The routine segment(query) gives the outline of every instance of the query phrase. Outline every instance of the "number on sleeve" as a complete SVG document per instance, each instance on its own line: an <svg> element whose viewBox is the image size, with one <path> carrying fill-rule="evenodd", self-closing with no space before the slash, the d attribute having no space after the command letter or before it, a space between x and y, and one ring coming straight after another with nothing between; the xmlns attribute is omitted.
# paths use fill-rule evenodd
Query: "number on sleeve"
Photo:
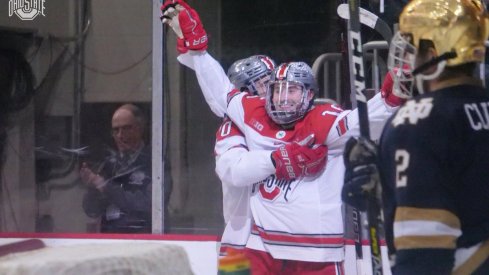
<svg viewBox="0 0 489 275"><path fill-rule="evenodd" d="M220 133L221 137L224 137L230 134L232 125L232 121L228 121L226 122L221 125L221 129Z"/></svg>

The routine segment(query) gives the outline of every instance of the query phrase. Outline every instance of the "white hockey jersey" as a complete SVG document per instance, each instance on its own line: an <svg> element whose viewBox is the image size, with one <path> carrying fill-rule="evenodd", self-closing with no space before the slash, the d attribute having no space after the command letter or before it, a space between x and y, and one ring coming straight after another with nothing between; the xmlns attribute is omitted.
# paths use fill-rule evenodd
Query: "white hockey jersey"
<svg viewBox="0 0 489 275"><path fill-rule="evenodd" d="M223 214L225 225L224 231L221 238L220 255L223 256L227 255L227 248L244 249L248 239L251 229L251 213L249 204L251 193L251 186L235 186L227 180L231 177L227 175L235 162L240 160L240 156L248 152L244 136L241 132L232 122L229 118L225 117L223 122L216 133L216 142L215 147L216 163L222 162L217 167L216 172L222 181L223 203Z"/></svg>
<svg viewBox="0 0 489 275"><path fill-rule="evenodd" d="M247 242L247 247L268 252L275 258L292 260L326 262L335 262L344 260L344 249L341 189L343 183L344 167L342 157L344 145L350 136L359 136L357 111L344 111L337 106L326 104L315 107L291 129L283 129L269 118L264 107L265 99L236 92L228 94L229 86L224 79L225 74L220 65L206 52L182 55L178 58L182 63L194 69L205 97L213 110L224 110L245 136L246 142L250 153L256 152L253 158L243 158L233 167L227 167L227 173L223 174L222 180L237 186L245 186L254 182L250 204L254 222L252 233ZM328 162L325 170L317 177L291 181L277 180L273 174L275 170L269 154L283 144L303 139L311 133L315 133L315 142L328 145ZM396 110L388 106L378 94L368 102L370 128L373 140L378 138L387 118ZM217 162L216 172L223 163ZM268 175L267 179L260 181L263 175Z"/></svg>

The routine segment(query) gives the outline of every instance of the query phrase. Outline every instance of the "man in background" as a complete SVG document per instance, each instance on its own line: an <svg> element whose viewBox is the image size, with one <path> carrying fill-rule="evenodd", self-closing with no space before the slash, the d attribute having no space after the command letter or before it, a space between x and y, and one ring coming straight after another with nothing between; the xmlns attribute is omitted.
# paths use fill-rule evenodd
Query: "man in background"
<svg viewBox="0 0 489 275"><path fill-rule="evenodd" d="M111 151L110 155L106 157L100 166L94 169L83 163L80 172L80 178L89 187L83 199L83 209L88 216L94 218L101 217L100 232L105 233L151 233L151 150L144 142L144 135L146 124L146 120L140 108L132 104L124 104L115 111L112 118L112 135L117 151Z"/></svg>

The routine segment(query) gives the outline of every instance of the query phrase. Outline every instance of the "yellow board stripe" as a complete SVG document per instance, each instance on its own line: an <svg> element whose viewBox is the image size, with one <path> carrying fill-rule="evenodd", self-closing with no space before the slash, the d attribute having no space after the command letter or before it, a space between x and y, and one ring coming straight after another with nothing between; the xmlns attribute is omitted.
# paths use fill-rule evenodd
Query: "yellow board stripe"
<svg viewBox="0 0 489 275"><path fill-rule="evenodd" d="M441 235L435 236L418 236L413 235L400 237L395 238L394 243L397 250L410 249L438 248L445 249L455 249L456 245L456 237L448 235L448 236Z"/></svg>
<svg viewBox="0 0 489 275"><path fill-rule="evenodd" d="M489 241L485 241L474 253L473 255L469 257L466 261L452 272L452 275L460 275L471 274L486 261L489 257Z"/></svg>
<svg viewBox="0 0 489 275"><path fill-rule="evenodd" d="M460 221L456 215L449 211L441 209L431 209L408 207L397 207L395 217L395 221L404 221L423 220L434 221L439 222L445 224L450 227L460 229Z"/></svg>

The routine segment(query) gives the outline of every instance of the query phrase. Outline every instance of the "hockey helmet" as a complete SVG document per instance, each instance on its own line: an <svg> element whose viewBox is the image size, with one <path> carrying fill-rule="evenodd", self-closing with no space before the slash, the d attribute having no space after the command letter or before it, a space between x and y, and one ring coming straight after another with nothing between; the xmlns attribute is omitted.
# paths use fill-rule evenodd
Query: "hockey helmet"
<svg viewBox="0 0 489 275"><path fill-rule="evenodd" d="M243 91L246 90L252 94L263 96L266 90L266 85L273 69L275 68L275 62L269 57L265 55L254 55L245 59L241 59L233 63L228 70L227 75L233 85L237 88Z"/></svg>
<svg viewBox="0 0 489 275"><path fill-rule="evenodd" d="M279 125L286 126L302 118L311 107L315 96L318 90L318 86L315 79L311 68L305 62L293 62L289 63L284 63L275 68L272 74L268 87L266 95L266 110L271 119Z"/></svg>
<svg viewBox="0 0 489 275"><path fill-rule="evenodd" d="M406 5L399 18L399 31L394 36L390 45L388 65L394 79L394 84L405 88L402 94L395 94L402 97L409 97L412 90L413 85L405 84L413 81L417 74L422 72L425 68L435 65L439 65L438 71L431 79L439 75L444 66L455 66L471 62L483 62L485 55L485 42L489 34L489 22L487 13L481 1L477 0L413 0ZM415 60L420 48L421 41L431 41L439 55L433 60L424 64L415 64ZM394 92L398 91L403 89L394 89Z"/></svg>

